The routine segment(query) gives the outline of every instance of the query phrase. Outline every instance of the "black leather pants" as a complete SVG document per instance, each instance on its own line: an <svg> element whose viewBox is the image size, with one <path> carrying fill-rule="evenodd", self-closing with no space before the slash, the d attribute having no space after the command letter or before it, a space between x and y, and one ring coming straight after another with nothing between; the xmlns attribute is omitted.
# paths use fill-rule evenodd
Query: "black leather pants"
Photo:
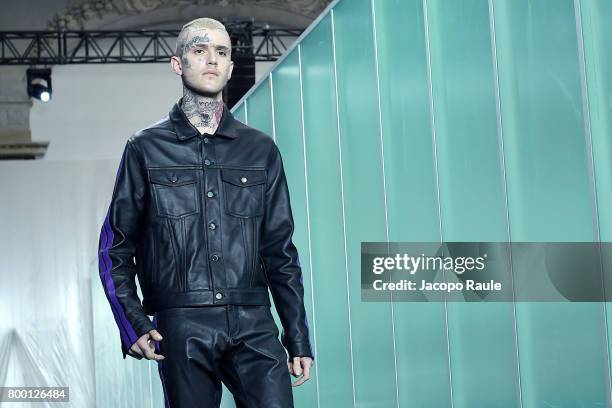
<svg viewBox="0 0 612 408"><path fill-rule="evenodd" d="M222 390L221 381L232 392L237 408L294 408L290 373L287 366L287 353L278 338L278 330L268 306L221 305L187 308L171 308L156 313L153 323L164 339L156 344L156 349L166 358L157 364L164 391L166 408L207 408L220 406Z"/></svg>

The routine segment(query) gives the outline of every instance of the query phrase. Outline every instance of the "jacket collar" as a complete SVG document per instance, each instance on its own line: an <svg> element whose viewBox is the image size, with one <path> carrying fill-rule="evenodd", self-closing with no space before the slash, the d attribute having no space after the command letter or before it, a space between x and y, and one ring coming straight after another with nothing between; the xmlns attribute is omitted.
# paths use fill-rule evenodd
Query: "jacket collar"
<svg viewBox="0 0 612 408"><path fill-rule="evenodd" d="M183 98L181 97L173 106L169 114L170 119L174 126L178 140L186 140L192 137L201 135L198 129L189 121L181 107ZM214 135L226 137L234 140L239 135L236 131L236 120L225 103L223 103L223 110L221 119L217 129Z"/></svg>

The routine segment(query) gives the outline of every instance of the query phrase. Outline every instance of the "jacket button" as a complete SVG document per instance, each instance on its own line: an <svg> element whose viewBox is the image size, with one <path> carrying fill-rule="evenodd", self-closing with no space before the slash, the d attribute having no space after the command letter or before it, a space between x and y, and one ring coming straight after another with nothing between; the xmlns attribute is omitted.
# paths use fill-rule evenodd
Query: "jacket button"
<svg viewBox="0 0 612 408"><path fill-rule="evenodd" d="M207 194L207 196L211 198L215 196L214 192L213 191L209 191Z"/></svg>
<svg viewBox="0 0 612 408"><path fill-rule="evenodd" d="M246 177L242 177L241 180L242 183L246 183L247 182L247 178Z"/></svg>
<svg viewBox="0 0 612 408"><path fill-rule="evenodd" d="M170 179L170 181L174 183L178 181L178 179L176 175L173 175Z"/></svg>
<svg viewBox="0 0 612 408"><path fill-rule="evenodd" d="M206 159L205 158L204 163L205 165L209 165L211 164L210 160Z"/></svg>
<svg viewBox="0 0 612 408"><path fill-rule="evenodd" d="M217 261L219 260L219 256L216 254L214 254L211 256L211 260L216 262Z"/></svg>
<svg viewBox="0 0 612 408"><path fill-rule="evenodd" d="M206 137L203 139L204 143L209 143L209 141L208 137Z"/></svg>
<svg viewBox="0 0 612 408"><path fill-rule="evenodd" d="M214 230L216 227L217 226L213 223L210 223L209 225L209 229Z"/></svg>
<svg viewBox="0 0 612 408"><path fill-rule="evenodd" d="M222 299L223 295L222 293L218 293L215 295L216 299Z"/></svg>

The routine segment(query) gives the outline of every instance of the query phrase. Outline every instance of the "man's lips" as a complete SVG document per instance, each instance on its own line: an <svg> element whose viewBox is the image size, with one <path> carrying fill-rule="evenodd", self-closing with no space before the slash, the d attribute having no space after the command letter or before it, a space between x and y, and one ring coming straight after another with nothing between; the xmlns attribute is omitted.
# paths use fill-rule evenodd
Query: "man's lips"
<svg viewBox="0 0 612 408"><path fill-rule="evenodd" d="M217 76L218 76L218 73L213 71L208 71L204 74L206 75L211 74Z"/></svg>

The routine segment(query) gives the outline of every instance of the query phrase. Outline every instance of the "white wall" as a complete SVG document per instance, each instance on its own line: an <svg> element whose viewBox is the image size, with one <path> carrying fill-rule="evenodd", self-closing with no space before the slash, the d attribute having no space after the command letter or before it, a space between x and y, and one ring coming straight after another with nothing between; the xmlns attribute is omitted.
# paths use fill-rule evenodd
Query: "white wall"
<svg viewBox="0 0 612 408"><path fill-rule="evenodd" d="M51 141L47 155L39 161L0 161L0 292L0 386L70 386L71 402L65 406L80 407L103 407L120 406L163 407L163 401L155 362L122 359L118 331L99 278L97 253L100 228L107 210L121 153L127 139L131 134L163 117L182 94L181 81L166 64L118 64L57 66L53 68L53 100L47 104L35 100L30 117L33 141Z"/></svg>
<svg viewBox="0 0 612 408"><path fill-rule="evenodd" d="M48 152L43 160L82 160L113 159L118 161L125 141L132 133L153 123L168 113L172 106L182 94L181 78L172 72L169 64L102 64L54 66L52 70L53 100L47 104L36 100L29 116L33 141L50 141Z"/></svg>

